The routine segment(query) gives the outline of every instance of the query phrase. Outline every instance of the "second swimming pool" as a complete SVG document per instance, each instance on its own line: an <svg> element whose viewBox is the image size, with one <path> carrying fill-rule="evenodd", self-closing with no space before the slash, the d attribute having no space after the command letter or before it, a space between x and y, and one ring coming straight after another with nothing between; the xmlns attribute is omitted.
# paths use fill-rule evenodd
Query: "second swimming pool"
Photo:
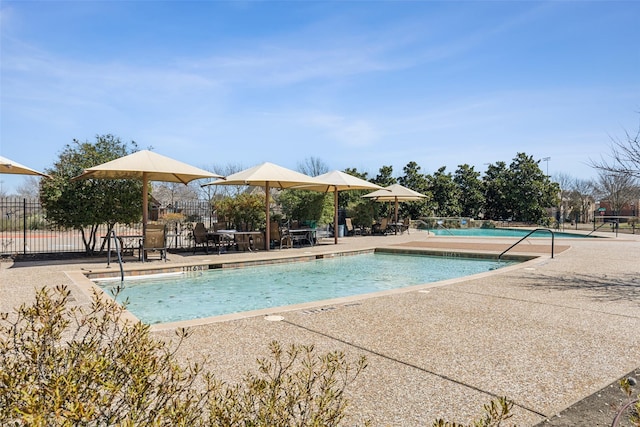
<svg viewBox="0 0 640 427"><path fill-rule="evenodd" d="M524 237L532 230L528 229L500 228L439 228L437 229L429 229L428 232L435 235L442 236L454 236L477 237ZM559 238L589 238L594 237L575 233L554 231L554 237ZM528 237L535 238L550 238L551 234L545 230L539 230Z"/></svg>
<svg viewBox="0 0 640 427"><path fill-rule="evenodd" d="M220 315L363 294L456 278L483 272L513 264L515 261L498 261L475 258L451 258L436 256L369 253L350 256L340 256L304 262L296 262L239 268L226 268L147 279L127 280L117 297L118 302L129 299L128 310L145 323L150 324L196 319ZM98 282L98 285L108 292L119 286L120 282Z"/></svg>

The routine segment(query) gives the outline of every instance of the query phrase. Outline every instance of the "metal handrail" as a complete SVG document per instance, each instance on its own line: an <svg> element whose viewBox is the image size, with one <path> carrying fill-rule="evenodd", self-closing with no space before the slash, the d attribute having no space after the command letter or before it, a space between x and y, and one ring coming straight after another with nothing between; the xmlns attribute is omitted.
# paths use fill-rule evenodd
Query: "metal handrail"
<svg viewBox="0 0 640 427"><path fill-rule="evenodd" d="M454 234L446 227L441 224L437 223L438 227L443 229L447 231L450 235L455 236L455 234Z"/></svg>
<svg viewBox="0 0 640 427"><path fill-rule="evenodd" d="M610 224L610 223L603 222L602 224L590 232L586 235L587 237L591 235L593 233L598 230L605 225Z"/></svg>
<svg viewBox="0 0 640 427"><path fill-rule="evenodd" d="M120 240L117 238L115 230L111 230L109 234L112 235L108 238L107 247L107 268L111 267L110 266L111 256L110 245L111 237L113 238L116 251L118 259L119 267L120 267L121 281L122 283L124 280L124 276L123 263L122 259L121 252Z"/></svg>
<svg viewBox="0 0 640 427"><path fill-rule="evenodd" d="M554 258L554 233L551 229L545 228L537 228L532 230L527 234L515 243L505 250L498 256L498 260L500 260L503 255L511 249L527 238L534 233L538 231L547 231L551 233L551 258Z"/></svg>

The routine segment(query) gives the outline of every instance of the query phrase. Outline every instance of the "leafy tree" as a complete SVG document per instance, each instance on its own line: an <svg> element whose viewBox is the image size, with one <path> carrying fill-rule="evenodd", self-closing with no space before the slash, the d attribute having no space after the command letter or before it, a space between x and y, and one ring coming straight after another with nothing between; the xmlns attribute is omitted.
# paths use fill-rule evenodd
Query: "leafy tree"
<svg viewBox="0 0 640 427"><path fill-rule="evenodd" d="M339 207L349 208L353 208L357 205L364 203L370 203L369 201L362 199L363 195L372 191L370 190L351 190L347 191L343 191L339 192ZM360 172L355 168L346 168L343 172L356 177L364 180L369 182L368 173L366 172Z"/></svg>
<svg viewBox="0 0 640 427"><path fill-rule="evenodd" d="M324 224L333 222L334 210L333 198L332 195L315 191L286 189L281 192L279 198L283 213L291 220L309 220Z"/></svg>
<svg viewBox="0 0 640 427"><path fill-rule="evenodd" d="M510 179L506 163L501 161L489 165L483 178L483 183L485 203L485 218L490 219L506 219L511 218L512 212L508 205L509 179Z"/></svg>
<svg viewBox="0 0 640 427"><path fill-rule="evenodd" d="M475 171L473 166L466 164L458 166L454 174L453 181L457 188L458 200L460 208L460 215L464 217L478 218L484 209L485 200L483 192L483 185L480 176L480 172Z"/></svg>
<svg viewBox="0 0 640 427"><path fill-rule="evenodd" d="M370 181L382 187L386 187L393 184L397 184L397 179L393 177L393 166L382 166L379 171L375 178ZM391 209L388 204L382 203L372 202L374 211L374 217L389 217Z"/></svg>
<svg viewBox="0 0 640 427"><path fill-rule="evenodd" d="M386 187L393 184L397 183L397 180L393 176L393 166L382 166L379 170L378 175L370 181L383 187Z"/></svg>
<svg viewBox="0 0 640 427"><path fill-rule="evenodd" d="M78 229L81 233L86 252L90 254L94 252L97 241L96 231L101 224L107 224L109 233L116 223L130 223L140 221L142 208L142 183L135 180L120 180L92 179L72 182L71 178L81 174L84 169L104 163L129 154L137 150L136 142L131 142L130 147L115 136L109 134L96 137L95 143L74 141L73 144L67 144L52 168L45 171L53 178L40 180L40 198L48 220L60 227Z"/></svg>
<svg viewBox="0 0 640 427"><path fill-rule="evenodd" d="M461 208L459 202L459 189L454 181L451 173L445 173L446 167L442 167L432 175L430 182L430 186L435 212L435 216L448 217L453 217L460 216L461 212Z"/></svg>
<svg viewBox="0 0 640 427"><path fill-rule="evenodd" d="M370 227L373 225L376 215L375 206L375 202L368 200L362 200L357 203L350 206L347 211L347 215L352 218L354 225L358 227Z"/></svg>
<svg viewBox="0 0 640 427"><path fill-rule="evenodd" d="M548 217L546 209L557 206L559 202L559 186L550 180L539 167L539 162L524 153L518 153L508 168L504 162L498 162L494 165L489 166L483 178L486 204L485 217L493 219L511 219L518 221L537 223L543 223Z"/></svg>
<svg viewBox="0 0 640 427"><path fill-rule="evenodd" d="M508 187L509 191L507 200L512 211L514 220L536 223L544 222L548 218L547 209L558 205L559 200L558 196L559 192L559 187L557 183L551 182L548 176L539 167L539 161L534 160L532 156L528 156L524 153L518 153L510 165L508 174L509 178Z"/></svg>
<svg viewBox="0 0 640 427"><path fill-rule="evenodd" d="M361 197L373 190L350 190L348 191L340 191L338 195L339 207L346 208L347 217L351 218L355 226L360 227L371 227L374 221L375 215L375 206L376 202ZM343 172L369 182L368 172L360 172L355 168L346 168Z"/></svg>
<svg viewBox="0 0 640 427"><path fill-rule="evenodd" d="M226 197L220 200L215 203L217 210L219 220L223 220L229 223L231 227L240 230L250 231L265 227L266 223L265 206L265 200L264 195L247 193L243 193L233 197Z"/></svg>
<svg viewBox="0 0 640 427"><path fill-rule="evenodd" d="M398 183L403 186L410 189L429 196L430 192L429 182L425 175L420 172L420 167L415 161L410 161L403 169L404 175L398 178ZM406 202L401 203L399 207L399 216L402 217L417 218L428 215L429 211L429 198L418 201Z"/></svg>

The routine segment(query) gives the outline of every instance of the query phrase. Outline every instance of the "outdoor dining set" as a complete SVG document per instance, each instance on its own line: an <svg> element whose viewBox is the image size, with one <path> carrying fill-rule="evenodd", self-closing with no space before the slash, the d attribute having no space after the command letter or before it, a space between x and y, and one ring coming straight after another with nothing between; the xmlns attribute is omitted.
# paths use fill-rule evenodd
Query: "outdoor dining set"
<svg viewBox="0 0 640 427"><path fill-rule="evenodd" d="M214 227L210 229L205 228L203 223L197 223L192 233L194 253L199 246L208 251L211 246L219 253L233 249L244 251L265 250L318 244L318 230L312 227L303 227L289 223L285 226L270 220L270 188L295 189L333 193L334 203L334 216L333 231L334 243L338 244L338 192L352 190L376 190L361 197L380 202L395 202L395 215L393 220L382 220L368 229L355 229L351 223L340 225L347 228L347 235L362 234L369 230L372 234L384 234L408 231L408 223L398 221L398 202L419 200L427 196L396 184L383 188L378 185L337 170L313 177L267 162L225 177L192 166L147 150L142 150L84 170L82 174L72 177L70 181L110 179L134 179L142 182L142 234L134 233L118 236L113 231L102 238L107 241L109 253L113 240L120 257L123 250L138 251L138 257L142 262L155 254L166 261L168 236L166 225L148 222L149 211L148 207L149 183L153 181L173 182L186 184L193 180L206 178L215 180L202 185L236 185L259 186L264 188L266 225L264 231L247 231ZM5 158L0 158L0 173L38 175L48 179L47 175Z"/></svg>

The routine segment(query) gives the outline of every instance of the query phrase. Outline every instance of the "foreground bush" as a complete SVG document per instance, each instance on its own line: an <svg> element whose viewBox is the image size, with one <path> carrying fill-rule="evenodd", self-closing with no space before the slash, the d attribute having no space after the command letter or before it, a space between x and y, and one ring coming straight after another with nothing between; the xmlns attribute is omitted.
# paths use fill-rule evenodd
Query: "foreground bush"
<svg viewBox="0 0 640 427"><path fill-rule="evenodd" d="M101 299L96 293L89 310L70 305L70 292L63 286L54 290L40 289L33 305L23 305L13 313L3 313L0 318L0 425L21 425L44 426L75 425L104 426L110 425L269 426L277 425L320 426L336 426L342 420L348 403L344 396L345 389L367 366L363 357L353 367L340 352L317 355L312 346L292 346L285 352L277 342L270 345L273 360L260 359L258 374L249 373L242 384L229 385L216 381L196 363L178 364L175 353L189 332L178 329L178 341L171 345L151 336L147 324L125 322L122 308L110 300Z"/></svg>
<svg viewBox="0 0 640 427"><path fill-rule="evenodd" d="M90 308L72 307L69 290L61 285L53 290L40 289L33 305L23 305L14 312L0 314L0 425L59 426L81 425L86 426L222 426L226 427L257 426L338 426L343 419L348 402L343 393L367 366L363 356L354 364L349 363L343 353L337 351L317 356L313 346L294 345L284 349L277 341L270 344L271 358L258 359L258 373L247 373L242 383L231 385L221 383L195 363L178 364L176 352L189 333L183 329L176 331L179 339L171 345L150 335L148 325L124 321L123 308L95 293ZM485 406L485 417L475 422L473 426L497 426L510 417L511 402L501 399ZM436 420L434 427L463 427L459 424Z"/></svg>
<svg viewBox="0 0 640 427"><path fill-rule="evenodd" d="M488 404L484 405L484 416L470 424L461 424L453 422L448 422L441 419L435 421L432 425L432 427L498 427L502 425L502 422L512 417L511 410L513 406L513 402L504 397L500 397L492 401Z"/></svg>

